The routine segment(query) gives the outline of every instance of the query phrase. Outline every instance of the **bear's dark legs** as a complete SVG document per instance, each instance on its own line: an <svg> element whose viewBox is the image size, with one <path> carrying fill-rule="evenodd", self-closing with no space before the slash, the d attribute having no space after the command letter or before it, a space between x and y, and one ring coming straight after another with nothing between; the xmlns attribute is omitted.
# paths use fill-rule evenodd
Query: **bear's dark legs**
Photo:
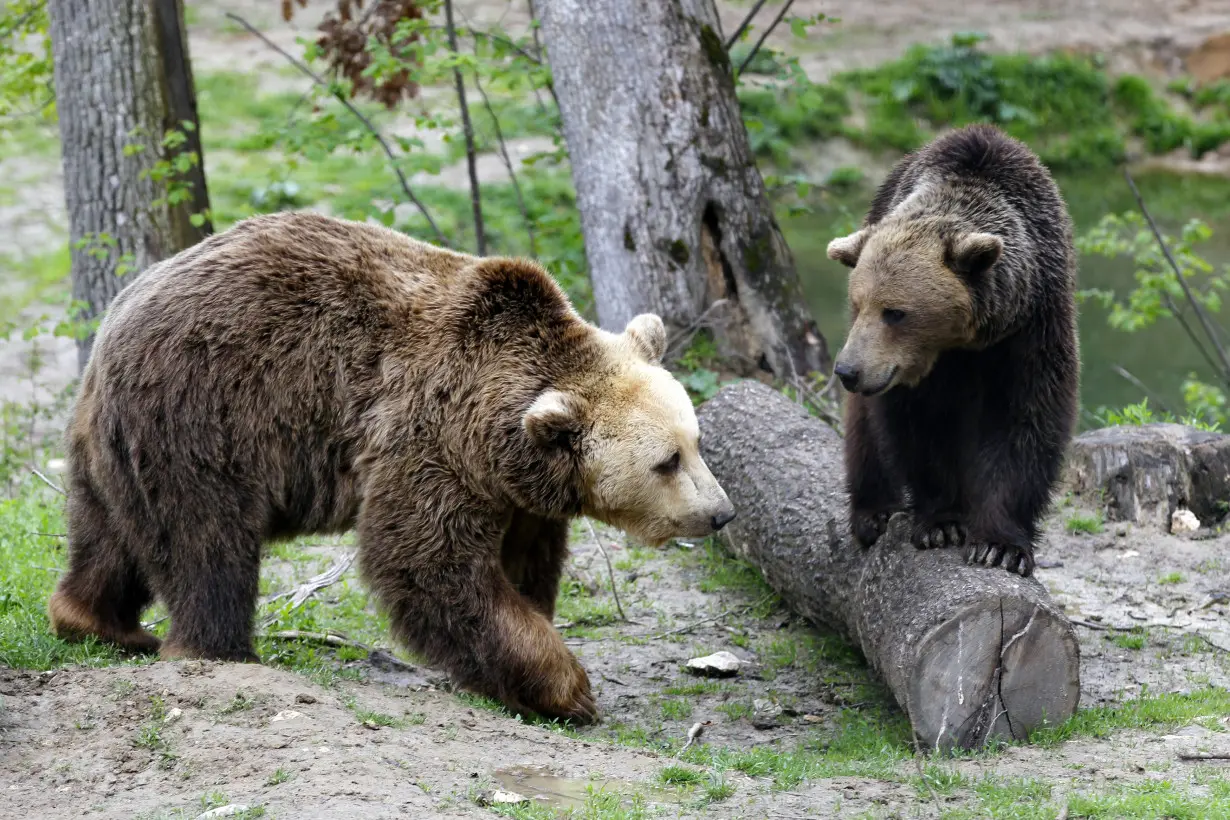
<svg viewBox="0 0 1230 820"><path fill-rule="evenodd" d="M156 583L169 611L170 627L161 651L163 658L197 658L232 661L260 662L252 644L252 625L258 594L261 538L259 532L246 529L240 520L219 514L231 506L198 504L199 508L219 511L207 520L194 522L183 519L175 529L167 533L166 564L155 569Z"/></svg>
<svg viewBox="0 0 1230 820"><path fill-rule="evenodd" d="M534 606L549 619L553 618L562 569L568 555L568 541L569 525L567 521L542 518L518 509L513 515L513 520L504 536L501 552L501 563L510 583Z"/></svg>
<svg viewBox="0 0 1230 820"><path fill-rule="evenodd" d="M358 520L361 571L389 613L393 630L405 644L448 672L458 685L499 700L514 709L531 710L546 716L589 722L597 715L587 675L542 610L558 579L558 570L539 562L522 566L523 579L531 581L530 593L537 602L519 592L509 580L502 558L506 521L494 514L485 518L483 504L443 475L419 488L431 506L417 509L402 493L392 491L398 484L373 475L366 481L373 490L366 498ZM535 568L545 570L545 583L528 577ZM393 462L399 476L405 469Z"/></svg>
<svg viewBox="0 0 1230 820"><path fill-rule="evenodd" d="M970 528L971 562L1003 567L1024 576L1031 576L1035 565L1033 551L1038 535L1038 524L1050 503L1051 489L1057 477L1063 450L1039 445L1039 437L1031 430L1017 430L1003 439L983 446L985 455L973 499L974 517Z"/></svg>
<svg viewBox="0 0 1230 820"><path fill-rule="evenodd" d="M891 514L903 508L899 485L883 449L887 444L877 432L876 425L868 399L858 394L848 394L846 398L845 417L845 441L844 448L847 485L851 507L851 530L857 541L864 546L871 546L883 533Z"/></svg>
<svg viewBox="0 0 1230 820"><path fill-rule="evenodd" d="M114 529L105 508L85 475L73 475L69 482L67 508L69 566L47 606L53 631L64 639L81 639L91 635L115 643L132 652L153 652L159 649L159 639L143 629L140 623L140 615L153 598L146 579Z"/></svg>
<svg viewBox="0 0 1230 820"><path fill-rule="evenodd" d="M967 535L967 505L965 495L966 473L965 456L967 448L962 439L967 433L958 408L942 407L937 412L924 401L910 401L902 396L887 405L893 448L902 465L913 517L911 542L919 549L959 546L965 542Z"/></svg>

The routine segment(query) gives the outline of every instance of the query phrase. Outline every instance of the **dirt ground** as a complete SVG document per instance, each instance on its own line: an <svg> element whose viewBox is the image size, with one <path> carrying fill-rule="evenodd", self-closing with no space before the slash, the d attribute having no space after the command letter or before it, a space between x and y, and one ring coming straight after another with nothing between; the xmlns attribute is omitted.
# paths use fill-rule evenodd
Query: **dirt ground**
<svg viewBox="0 0 1230 820"><path fill-rule="evenodd" d="M325 687L294 671L262 666L170 663L37 673L0 669L0 817L195 817L209 808L231 805L259 806L275 817L461 817L487 814L480 797L494 788L510 789L560 807L578 804L587 785L645 792L655 816L728 818L939 815L940 810L912 786L913 763L899 763L895 778L848 776L818 778L785 790L732 770L726 774L734 796L699 809L689 790L647 787L672 760L658 751L610 743L613 738L682 738L694 722L712 720L700 742L719 747L789 749L799 742L825 743L844 709L894 710L864 671L815 648L832 642L778 608L766 613L757 590L712 584L695 545L637 557L605 533L631 623L570 628L568 642L591 674L605 722L573 736L491 712L449 692L444 677L426 668L410 671L381 662L361 664L364 680ZM1141 695L1230 684L1230 538L1197 541L1112 525L1098 535L1069 535L1063 526L1073 510L1061 507L1050 524L1038 575L1079 626L1082 655L1082 708ZM800 0L795 11L836 15L844 22L797 46L812 76L893 58L910 42L933 42L960 30L988 31L995 49L1097 48L1130 65L1161 67L1211 34L1230 29L1230 1L1001 2ZM1172 733L1120 732L1105 740L1074 740L1053 748L1019 748L950 765L967 777L1028 775L1052 782L1058 795L1190 776L1193 766L1178 759L1180 752L1230 752L1230 736L1196 720ZM291 49L330 3L313 0L289 26L279 21L276 3L192 2L191 51L199 70L273 64L280 60L224 21L223 12L235 9ZM26 179L18 204L0 209L0 258L42 254L66 236L59 168L4 158L0 170ZM47 399L75 377L76 355L68 339L46 347L38 385L30 383L26 342L0 343L0 397ZM735 679L704 688L681 668L689 657L728 650L750 662ZM462 14L477 22L524 17L518 4L458 1ZM574 571L581 578L606 576L593 536L584 535L575 546ZM312 575L336 556L326 548L310 564L269 568L290 584ZM721 3L725 29L732 30L749 4ZM369 712L391 717L391 725L363 724ZM1142 629L1139 649L1118 633ZM262 82L296 83L282 74Z"/></svg>
<svg viewBox="0 0 1230 820"><path fill-rule="evenodd" d="M323 686L296 672L261 666L186 662L46 672L0 671L0 817L195 817L210 800L261 807L275 817L477 817L481 793L500 787L561 807L581 804L587 784L618 792L640 790L660 816L729 818L936 815L911 784L912 764L900 762L895 777L827 777L778 791L769 780L728 771L733 797L700 809L692 792L652 786L670 755L611 743L612 738L682 739L694 722L712 721L699 741L720 747L787 749L833 736L842 706L891 713L895 708L862 668L814 651L816 632L781 609L756 613L760 591L704 583L712 574L686 545L650 554L630 553L605 532L631 623L592 628L566 640L582 660L595 687L604 722L572 736L491 712L449 692L445 677L431 669L391 667L380 660L363 664L364 681ZM1062 523L1073 511L1061 508L1050 527L1039 576L1080 627L1082 707L1118 702L1143 693L1184 692L1207 685L1230 687L1230 538L1195 541L1123 527L1094 536L1068 536ZM951 764L972 780L986 773L1041 778L1053 784L1054 796L1176 776L1179 752L1230 752L1230 733L1208 729L1206 719L1168 733L1121 732L1105 740L1075 740L1051 749L1026 747ZM737 677L707 687L682 668L688 659L721 650L750 662ZM578 578L605 577L605 564L589 536L577 542L571 570ZM302 581L337 556L321 549L286 582ZM1143 647L1126 648L1105 628L1143 627ZM368 713L387 715L395 725L369 728L362 723Z"/></svg>

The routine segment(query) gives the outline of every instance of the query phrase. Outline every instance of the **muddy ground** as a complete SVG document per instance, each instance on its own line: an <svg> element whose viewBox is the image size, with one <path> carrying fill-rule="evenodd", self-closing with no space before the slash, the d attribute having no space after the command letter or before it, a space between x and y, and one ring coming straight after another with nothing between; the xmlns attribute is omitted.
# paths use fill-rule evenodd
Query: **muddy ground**
<svg viewBox="0 0 1230 820"><path fill-rule="evenodd" d="M202 663L168 663L35 673L0 669L0 817L195 817L206 809L239 803L278 817L451 817L484 815L483 795L501 786L561 807L578 803L588 785L644 794L653 816L743 817L930 816L962 805L940 794L937 805L913 783L913 763L899 760L877 775L819 777L781 790L768 778L727 771L733 796L699 808L702 789L653 786L672 755L661 744L680 741L695 722L711 721L700 742L735 749L821 748L861 714L881 723L901 720L888 698L840 642L794 620L742 574L710 558L699 544L643 554L605 532L629 623L573 624L563 629L594 683L605 722L573 734L529 724L452 694L438 672L384 661L357 663L362 680L325 685L289 669ZM1065 525L1076 511L1061 507L1050 524L1039 577L1080 626L1083 708L1141 695L1229 685L1230 538L1196 541L1114 526L1097 535L1068 535ZM796 46L813 76L895 57L910 42L934 42L962 29L987 31L996 49L1098 48L1131 66L1165 70L1177 54L1230 25L1230 2L953 2L946 0L823 3L799 0L798 13L826 12L844 19L841 26ZM973 780L986 773L1044 778L1057 798L1070 791L1098 791L1168 778L1200 792L1200 767L1178 759L1181 752L1230 752L1230 736L1216 714L1167 732L1120 732L1105 740L1077 739L1052 748L1018 748L950 765ZM272 66L279 59L225 23L221 12L237 9L289 48L329 4L313 0L290 27L278 22L277 3L228 2L188 2L193 14L191 50L199 69ZM59 167L4 157L0 174L24 180L18 202L0 209L0 256L13 259L44 253L66 238ZM0 396L48 401L74 378L76 360L71 341L43 342L43 367L31 382L28 345L16 339L0 346ZM588 529L578 532L573 567L580 584L599 581L595 599L611 611L606 566ZM725 649L749 662L735 679L705 684L680 668L689 658ZM281 589L327 567L343 547L325 546L303 561L266 568ZM500 2L457 2L477 22L521 14ZM721 4L728 31L748 4ZM283 74L267 73L261 82L297 83ZM63 310L34 304L26 317Z"/></svg>

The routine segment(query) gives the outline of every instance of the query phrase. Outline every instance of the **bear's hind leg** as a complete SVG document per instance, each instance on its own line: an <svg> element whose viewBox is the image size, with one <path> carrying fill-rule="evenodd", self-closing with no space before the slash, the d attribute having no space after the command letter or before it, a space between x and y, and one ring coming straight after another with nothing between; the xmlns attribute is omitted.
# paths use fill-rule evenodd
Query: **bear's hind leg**
<svg viewBox="0 0 1230 820"><path fill-rule="evenodd" d="M181 521L169 535L168 564L158 568L161 591L170 614L170 628L160 653L164 659L191 658L247 662L260 662L252 644L252 625L258 596L261 540L259 532L246 529L242 522L225 520L224 516L216 514L204 522Z"/></svg>
<svg viewBox="0 0 1230 820"><path fill-rule="evenodd" d="M569 521L548 519L517 509L510 525L504 536L501 551L501 562L508 580L529 602L549 619L553 619L562 570L568 557Z"/></svg>
<svg viewBox="0 0 1230 820"><path fill-rule="evenodd" d="M140 616L152 599L151 590L137 562L125 547L120 536L113 528L105 508L85 478L70 481L66 515L69 540L69 566L48 603L48 613L53 632L65 640L79 640L92 636L114 643L131 652L147 653L159 650L160 640L141 626Z"/></svg>

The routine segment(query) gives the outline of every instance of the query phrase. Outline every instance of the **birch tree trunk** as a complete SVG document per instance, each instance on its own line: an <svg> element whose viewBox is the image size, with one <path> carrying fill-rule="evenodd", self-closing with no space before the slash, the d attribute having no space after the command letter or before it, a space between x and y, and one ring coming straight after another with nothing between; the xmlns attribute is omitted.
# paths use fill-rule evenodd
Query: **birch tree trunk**
<svg viewBox="0 0 1230 820"><path fill-rule="evenodd" d="M183 21L182 0L48 0L67 207L70 224L73 299L86 306L75 318L90 319L100 316L124 284L123 274L136 272L199 241L211 232L194 91ZM80 368L87 362L93 340L92 333L78 342ZM183 143L164 148L164 136L172 129L182 132Z"/></svg>
<svg viewBox="0 0 1230 820"><path fill-rule="evenodd" d="M639 312L659 313L675 339L704 323L713 328L721 353L743 364L746 373L758 367L788 379L829 368L827 344L807 310L792 256L775 221L746 134L713 0L540 0L538 7L576 189L600 325L616 331Z"/></svg>

